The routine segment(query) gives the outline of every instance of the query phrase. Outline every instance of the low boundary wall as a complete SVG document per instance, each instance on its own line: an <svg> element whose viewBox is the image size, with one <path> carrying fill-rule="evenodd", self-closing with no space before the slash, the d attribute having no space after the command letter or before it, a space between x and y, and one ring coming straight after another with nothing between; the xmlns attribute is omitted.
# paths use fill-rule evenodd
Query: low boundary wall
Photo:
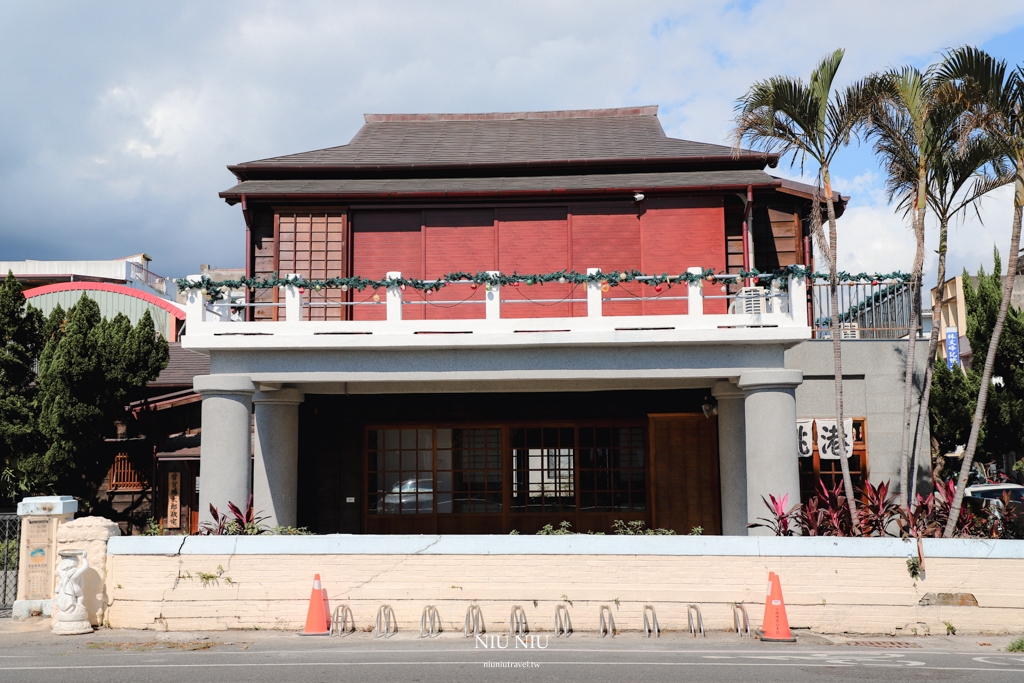
<svg viewBox="0 0 1024 683"><path fill-rule="evenodd" d="M924 569L917 579L910 576L906 560L918 557L918 543L899 539L648 536L279 536L275 537L114 537L108 543L109 626L163 630L302 629L314 573L320 573L332 605L349 604L360 630L371 626L380 604L392 605L401 631L418 631L423 606L436 605L448 631L461 631L467 607L474 602L481 608L491 633L507 632L511 605L522 605L533 631L551 631L556 604L567 603L576 630L597 630L600 605L610 605L620 632L642 630L644 604L654 604L663 630L686 630L687 603L700 604L707 629L732 628L732 602L746 602L753 628L760 627L768 570L780 575L791 627L829 633L945 634L948 621L962 633L1024 633L1024 541L930 539L922 541ZM951 593L970 593L978 606L943 604Z"/></svg>

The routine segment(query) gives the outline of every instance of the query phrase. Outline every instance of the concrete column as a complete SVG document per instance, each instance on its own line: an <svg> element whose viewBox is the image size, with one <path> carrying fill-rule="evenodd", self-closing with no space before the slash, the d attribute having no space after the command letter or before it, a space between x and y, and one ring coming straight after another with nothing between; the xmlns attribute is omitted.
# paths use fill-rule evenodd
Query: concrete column
<svg viewBox="0 0 1024 683"><path fill-rule="evenodd" d="M264 522L271 526L297 526L298 406L304 397L297 389L284 388L277 391L259 392L254 395L255 414L253 487L254 509L269 518Z"/></svg>
<svg viewBox="0 0 1024 683"><path fill-rule="evenodd" d="M194 388L202 397L202 433L200 457L200 479L199 514L200 522L212 521L209 508L211 503L223 514L227 512L227 502L232 502L244 509L251 491L250 465L252 453L251 434L251 404L255 387L249 377L237 375L208 375L194 377Z"/></svg>
<svg viewBox="0 0 1024 683"><path fill-rule="evenodd" d="M744 372L736 385L747 394L744 402L746 454L747 500L748 521L753 522L759 517L767 517L769 512L761 499L768 499L769 493L778 497L788 494L788 507L800 502L800 494L797 446L795 389L802 381L802 371L787 369L767 369ZM768 529L749 529L750 535L769 535Z"/></svg>
<svg viewBox="0 0 1024 683"><path fill-rule="evenodd" d="M745 393L729 381L719 381L713 386L712 395L717 399L722 525L722 535L747 536L747 481L745 407Z"/></svg>

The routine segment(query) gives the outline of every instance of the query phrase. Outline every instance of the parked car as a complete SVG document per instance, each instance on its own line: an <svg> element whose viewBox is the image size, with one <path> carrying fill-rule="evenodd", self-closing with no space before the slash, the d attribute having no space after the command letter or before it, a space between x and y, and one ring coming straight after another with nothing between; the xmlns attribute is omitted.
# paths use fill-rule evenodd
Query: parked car
<svg viewBox="0 0 1024 683"><path fill-rule="evenodd" d="M1005 493L1008 493L1012 502L1019 503L1024 503L1024 486L1011 483L1000 483L998 484L981 484L970 486L965 489L965 495L972 498L981 499L985 501L996 501L1001 504Z"/></svg>
<svg viewBox="0 0 1024 683"><path fill-rule="evenodd" d="M377 505L377 512L384 514L395 514L430 513L434 512L434 496L432 479L408 479L394 483L390 492L384 495ZM451 512L452 500L452 493L442 493L437 496L438 512L442 513Z"/></svg>

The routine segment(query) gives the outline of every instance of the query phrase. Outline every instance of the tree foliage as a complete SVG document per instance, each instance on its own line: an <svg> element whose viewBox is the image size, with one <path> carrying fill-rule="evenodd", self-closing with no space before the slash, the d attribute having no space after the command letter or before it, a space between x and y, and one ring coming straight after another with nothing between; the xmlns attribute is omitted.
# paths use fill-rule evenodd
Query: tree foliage
<svg viewBox="0 0 1024 683"><path fill-rule="evenodd" d="M19 454L33 451L38 444L35 416L35 361L39 356L43 341L43 318L41 312L27 305L21 286L13 274L9 273L0 288L0 497L12 498L23 483L18 475L17 462Z"/></svg>
<svg viewBox="0 0 1024 683"><path fill-rule="evenodd" d="M1002 296L1001 260L996 250L994 271L990 274L980 267L976 286L965 269L963 276L965 305L967 313L966 335L973 353L971 368L964 373L957 365L950 369L942 358L937 359L933 375L930 406L933 436L938 442L941 452L951 452L968 441L984 366ZM978 459L986 461L1011 451L1019 451L1024 439L1024 313L1012 307L1007 314L1003 333L1000 338L994 363L993 380L979 437Z"/></svg>
<svg viewBox="0 0 1024 683"><path fill-rule="evenodd" d="M85 295L67 313L58 305L44 321L42 314L27 305L16 280L9 276L0 292L0 447L8 476L23 493L59 491L88 497L102 479L110 458L103 439L118 436L117 422L124 417L124 406L168 364L168 344L157 333L148 310L135 326L121 313L111 320L103 320L97 303ZM16 492L9 487L4 493L9 498Z"/></svg>

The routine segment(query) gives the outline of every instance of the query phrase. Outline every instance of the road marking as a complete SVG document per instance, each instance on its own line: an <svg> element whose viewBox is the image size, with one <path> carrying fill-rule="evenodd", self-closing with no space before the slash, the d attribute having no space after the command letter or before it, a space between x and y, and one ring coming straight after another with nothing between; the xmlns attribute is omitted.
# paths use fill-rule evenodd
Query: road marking
<svg viewBox="0 0 1024 683"><path fill-rule="evenodd" d="M6 671L39 671L50 670L63 671L89 669L164 669L187 668L243 668L266 667L311 667L315 666L332 667L386 666L461 665L478 665L485 662L478 660L465 661L367 662L305 662L283 663L268 662L252 663L207 663L185 664L162 664L148 665L144 664L7 667ZM649 663L598 661L560 661L558 662L540 662L545 666L607 666L614 665L635 667L640 666L665 667L697 666L714 667L780 667L849 668L857 664L835 664L824 662L795 662L785 663L763 662L659 662ZM923 666L923 670L962 671L995 671L1024 673L1024 668L1019 669L964 667Z"/></svg>
<svg viewBox="0 0 1024 683"><path fill-rule="evenodd" d="M1024 657L1016 657L1005 655L992 655L994 656L982 657L976 657L972 660L987 664L1003 666L1009 664L1005 664L1001 661L987 661L995 657L1000 657L1004 660L1008 659L1012 661L1017 661L1024 662Z"/></svg>

